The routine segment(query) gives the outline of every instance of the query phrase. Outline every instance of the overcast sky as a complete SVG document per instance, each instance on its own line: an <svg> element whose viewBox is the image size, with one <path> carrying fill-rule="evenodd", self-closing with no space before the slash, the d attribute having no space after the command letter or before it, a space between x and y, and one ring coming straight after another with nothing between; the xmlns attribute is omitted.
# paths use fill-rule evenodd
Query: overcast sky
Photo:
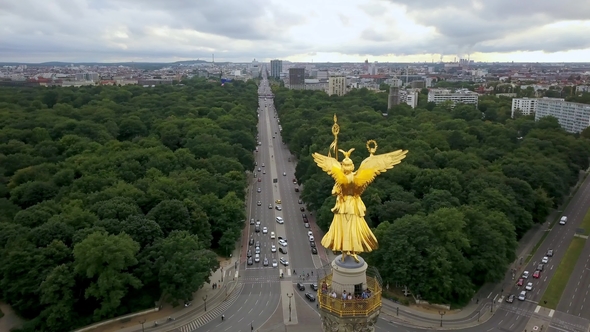
<svg viewBox="0 0 590 332"><path fill-rule="evenodd" d="M536 61L541 62L590 61L590 1L584 0L296 0L0 0L0 61L31 62L58 61L76 62L91 61L107 62L124 61L171 61L198 59L210 61L213 53L217 61L266 61L274 58L304 62L378 61L382 62L433 61L451 61L456 57L468 57L476 61Z"/></svg>

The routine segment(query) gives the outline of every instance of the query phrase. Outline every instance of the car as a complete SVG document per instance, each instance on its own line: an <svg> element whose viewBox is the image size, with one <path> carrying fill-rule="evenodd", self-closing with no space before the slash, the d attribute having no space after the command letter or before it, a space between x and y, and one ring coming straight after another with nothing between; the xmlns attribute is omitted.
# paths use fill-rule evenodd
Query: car
<svg viewBox="0 0 590 332"><path fill-rule="evenodd" d="M283 172L283 176L286 176L286 172Z"/></svg>
<svg viewBox="0 0 590 332"><path fill-rule="evenodd" d="M562 216L559 222L560 225L564 225L566 224L568 220L567 216Z"/></svg>
<svg viewBox="0 0 590 332"><path fill-rule="evenodd" d="M278 264L276 259L273 259L272 262L272 267L274 267L274 268L278 267Z"/></svg>
<svg viewBox="0 0 590 332"><path fill-rule="evenodd" d="M267 234L268 232L268 228L267 227L263 227L262 232L263 234Z"/></svg>
<svg viewBox="0 0 590 332"><path fill-rule="evenodd" d="M314 242L314 236L309 236L309 240L310 242Z"/></svg>
<svg viewBox="0 0 590 332"><path fill-rule="evenodd" d="M274 134L273 136L273 140L275 138Z"/></svg>
<svg viewBox="0 0 590 332"><path fill-rule="evenodd" d="M300 282L296 284L297 289L301 291L304 291L305 290L305 286L301 283Z"/></svg>
<svg viewBox="0 0 590 332"><path fill-rule="evenodd" d="M278 242L281 246L286 247L287 245L287 241L283 240L284 239L279 239Z"/></svg>
<svg viewBox="0 0 590 332"><path fill-rule="evenodd" d="M266 174L265 170L264 169L262 173L265 174Z"/></svg>
<svg viewBox="0 0 590 332"><path fill-rule="evenodd" d="M262 225L261 224L261 221L258 219L257 219L255 224L258 226Z"/></svg>
<svg viewBox="0 0 590 332"><path fill-rule="evenodd" d="M254 244L254 239L252 238L250 238L249 243L250 246Z"/></svg>
<svg viewBox="0 0 590 332"><path fill-rule="evenodd" d="M315 241L310 241L310 245L313 249L314 247L315 249L316 245Z"/></svg>
<svg viewBox="0 0 590 332"><path fill-rule="evenodd" d="M260 254L261 252L261 250L259 246L258 246L256 247L255 248L255 254Z"/></svg>
<svg viewBox="0 0 590 332"><path fill-rule="evenodd" d="M302 213L302 217L303 219L307 219L307 215L304 213Z"/></svg>
<svg viewBox="0 0 590 332"><path fill-rule="evenodd" d="M260 241L256 241L255 246L256 247L260 247Z"/></svg>
<svg viewBox="0 0 590 332"><path fill-rule="evenodd" d="M261 166L264 167L265 167L265 164L263 162Z"/></svg>
<svg viewBox="0 0 590 332"><path fill-rule="evenodd" d="M247 263L249 265L253 265L253 260L250 256L250 258L248 258Z"/></svg>
<svg viewBox="0 0 590 332"><path fill-rule="evenodd" d="M546 256L542 258L542 262L543 264L547 264L549 260L549 258L550 257Z"/></svg>
<svg viewBox="0 0 590 332"><path fill-rule="evenodd" d="M299 199L298 202L298 204L303 204L303 203L302 199Z"/></svg>
<svg viewBox="0 0 590 332"><path fill-rule="evenodd" d="M282 247L279 247L279 252L283 254L287 254L287 249Z"/></svg>
<svg viewBox="0 0 590 332"><path fill-rule="evenodd" d="M316 247L312 247L311 250L312 254L318 254L317 248Z"/></svg>
<svg viewBox="0 0 590 332"><path fill-rule="evenodd" d="M272 204L269 204L268 208L271 209L273 208Z"/></svg>
<svg viewBox="0 0 590 332"><path fill-rule="evenodd" d="M283 208L279 205L277 205L275 206L276 210L281 211L282 209Z"/></svg>
<svg viewBox="0 0 590 332"><path fill-rule="evenodd" d="M260 172L261 172L261 168L258 168L257 171Z"/></svg>
<svg viewBox="0 0 590 332"><path fill-rule="evenodd" d="M302 205L300 208L300 212L301 210L302 212L306 210L305 209Z"/></svg>
<svg viewBox="0 0 590 332"><path fill-rule="evenodd" d="M549 249L547 252L546 256L551 257L553 256L554 251L553 249Z"/></svg>
<svg viewBox="0 0 590 332"><path fill-rule="evenodd" d="M541 271L538 270L533 273L533 278L540 278Z"/></svg>
<svg viewBox="0 0 590 332"><path fill-rule="evenodd" d="M251 218L250 221L250 225L254 225L255 223L255 222L254 218Z"/></svg>
<svg viewBox="0 0 590 332"><path fill-rule="evenodd" d="M312 231L308 231L307 234L308 237L313 236L313 232Z"/></svg>
<svg viewBox="0 0 590 332"><path fill-rule="evenodd" d="M252 257L252 251L249 249L247 252L247 256L248 258Z"/></svg>
<svg viewBox="0 0 590 332"><path fill-rule="evenodd" d="M263 266L268 266L269 264L269 262L267 258L264 258L263 262Z"/></svg>
<svg viewBox="0 0 590 332"><path fill-rule="evenodd" d="M534 283L531 282L527 283L527 284L525 288L527 291L531 291L533 288L533 284Z"/></svg>
<svg viewBox="0 0 590 332"><path fill-rule="evenodd" d="M256 233L260 232L260 225L256 225L255 228L255 232L258 232Z"/></svg>
<svg viewBox="0 0 590 332"><path fill-rule="evenodd" d="M289 261L288 263L287 259L282 257L283 258L279 258L281 259L279 260L282 265L287 266L289 265Z"/></svg>
<svg viewBox="0 0 590 332"><path fill-rule="evenodd" d="M515 298L515 296L516 295L512 294L510 295L506 298L506 302L509 303L513 303Z"/></svg>
<svg viewBox="0 0 590 332"><path fill-rule="evenodd" d="M523 286L524 282L524 280L525 279L521 278L517 281L517 286Z"/></svg>
<svg viewBox="0 0 590 332"><path fill-rule="evenodd" d="M276 222L280 224L283 224L284 222L283 218L281 217L276 217Z"/></svg>
<svg viewBox="0 0 590 332"><path fill-rule="evenodd" d="M283 202L279 199L278 199L276 200L275 201L276 204L280 204Z"/></svg>
<svg viewBox="0 0 590 332"><path fill-rule="evenodd" d="M261 193L261 188L257 188L257 192L260 193Z"/></svg>
<svg viewBox="0 0 590 332"><path fill-rule="evenodd" d="M527 279L529 276L529 271L524 271L522 275L522 278Z"/></svg>
<svg viewBox="0 0 590 332"><path fill-rule="evenodd" d="M258 263L260 262L260 255L258 252L256 255L255 253L254 260L257 264Z"/></svg>
<svg viewBox="0 0 590 332"><path fill-rule="evenodd" d="M311 302L315 302L316 300L315 296L314 295L309 293L305 293L305 297Z"/></svg>
<svg viewBox="0 0 590 332"><path fill-rule="evenodd" d="M258 182L261 182L261 178L258 178Z"/></svg>
<svg viewBox="0 0 590 332"><path fill-rule="evenodd" d="M314 283L312 284L310 284L310 288L314 290L315 291L319 290L318 289L318 285Z"/></svg>
<svg viewBox="0 0 590 332"><path fill-rule="evenodd" d="M261 201L258 201L257 204L257 206L261 206L262 205Z"/></svg>
<svg viewBox="0 0 590 332"><path fill-rule="evenodd" d="M526 291L521 291L521 293L520 293L518 298L520 301L524 301L526 298Z"/></svg>
<svg viewBox="0 0 590 332"><path fill-rule="evenodd" d="M271 252L275 253L277 250L275 245L273 243L271 246Z"/></svg>
<svg viewBox="0 0 590 332"><path fill-rule="evenodd" d="M306 222L305 224L304 222L304 227L306 228L310 228L310 224Z"/></svg>
<svg viewBox="0 0 590 332"><path fill-rule="evenodd" d="M537 269L535 270L542 271L543 271L544 267L544 264L538 264Z"/></svg>
<svg viewBox="0 0 590 332"><path fill-rule="evenodd" d="M276 233L272 232L271 231L270 236L271 239L275 239L275 234Z"/></svg>

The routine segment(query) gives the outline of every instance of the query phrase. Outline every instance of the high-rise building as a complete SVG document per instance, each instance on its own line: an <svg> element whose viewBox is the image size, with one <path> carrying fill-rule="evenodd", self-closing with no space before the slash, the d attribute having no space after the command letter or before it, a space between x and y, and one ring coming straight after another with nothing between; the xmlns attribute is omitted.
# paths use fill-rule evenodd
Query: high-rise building
<svg viewBox="0 0 590 332"><path fill-rule="evenodd" d="M513 119L517 110L523 115L530 115L536 113L537 105L538 100L542 99L543 100L547 100L564 101L564 98L549 98L546 97L542 98L514 98L512 101L511 116Z"/></svg>
<svg viewBox="0 0 590 332"><path fill-rule="evenodd" d="M304 89L305 87L305 69L303 68L290 68L289 71L289 88L292 89Z"/></svg>
<svg viewBox="0 0 590 332"><path fill-rule="evenodd" d="M452 92L450 90L442 89L430 89L428 96L428 102L433 102L439 104L446 101L450 101L454 104L458 103L471 104L475 105L477 108L478 102L478 93L463 89Z"/></svg>
<svg viewBox="0 0 590 332"><path fill-rule="evenodd" d="M342 76L336 76L332 77L329 77L328 82L328 94L331 95L336 95L340 96L344 95L347 91L346 86L346 77Z"/></svg>
<svg viewBox="0 0 590 332"><path fill-rule="evenodd" d="M271 74L270 76L274 78L279 79L282 71L282 60L271 60L270 64L271 66Z"/></svg>
<svg viewBox="0 0 590 332"><path fill-rule="evenodd" d="M393 106L395 106L399 104L399 90L398 83L397 79L392 82L392 83L390 87L388 98L388 104L387 111L391 110Z"/></svg>
<svg viewBox="0 0 590 332"><path fill-rule="evenodd" d="M568 102L562 99L554 98L538 98L535 113L535 120L538 120L543 117L548 116L552 116L556 118L563 129L571 133L578 133L582 131L590 125L590 105L586 104L572 102Z"/></svg>

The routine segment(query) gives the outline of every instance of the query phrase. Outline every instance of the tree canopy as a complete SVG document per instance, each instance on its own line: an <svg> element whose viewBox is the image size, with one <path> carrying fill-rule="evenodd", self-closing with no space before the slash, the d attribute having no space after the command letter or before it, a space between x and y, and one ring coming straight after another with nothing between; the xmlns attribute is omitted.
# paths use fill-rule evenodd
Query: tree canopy
<svg viewBox="0 0 590 332"><path fill-rule="evenodd" d="M275 104L281 120L283 139L298 159L296 177L304 186L301 196L311 210L317 211L318 225L326 231L333 217L331 210L335 199L330 196L333 180L317 167L309 154L315 152L326 154L333 138L330 128L333 123L333 115L337 113L339 126L338 148L356 150L351 156L357 168L366 156L366 141L373 139L379 143L377 154L408 148L408 157L394 169L379 176L363 195L367 210L366 220L374 230L381 248L365 256L369 262L379 268L384 281L393 285L407 286L414 294L435 302L464 303L482 283L501 280L509 265L514 260L517 241L535 223L543 223L551 210L561 203L579 177L579 171L589 167L590 143L585 139L569 134L561 129L555 118L547 117L535 122L532 117L510 118L510 98L480 97L479 109L471 105L436 105L426 102L426 91L421 92L419 105L415 110L404 104L396 106L384 116L387 109L387 92L371 92L366 89L353 90L344 96L329 96L322 92L290 90L274 86Z"/></svg>
<svg viewBox="0 0 590 332"><path fill-rule="evenodd" d="M205 283L218 264L214 250L227 255L238 238L243 225L247 172L253 168L257 118L257 85L252 82L219 83L195 78L178 85L147 88L136 86L96 86L76 88L0 88L0 236L0 296L28 321L21 331L66 331L104 319L151 307L162 297L176 304L188 299Z"/></svg>

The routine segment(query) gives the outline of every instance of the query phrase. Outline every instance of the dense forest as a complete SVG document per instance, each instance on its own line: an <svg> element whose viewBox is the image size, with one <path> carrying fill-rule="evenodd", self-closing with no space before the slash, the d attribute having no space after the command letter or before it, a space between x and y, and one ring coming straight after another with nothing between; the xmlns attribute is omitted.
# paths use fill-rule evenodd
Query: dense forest
<svg viewBox="0 0 590 332"><path fill-rule="evenodd" d="M371 92L365 89L353 90L344 96L328 96L323 92L289 90L274 86L276 107L281 120L284 140L299 160L296 171L297 178L304 186L302 197L311 209L317 212L319 226L326 231L331 221L335 198L330 196L333 180L317 167L310 156L314 151L326 154L332 139L333 114L337 114L340 127L339 148L346 150L355 148L352 158L356 166L367 156L366 141L374 138L380 146L376 154L408 148L408 157L392 170L379 176L363 195L368 213L366 218L379 240L380 248L364 257L378 268L386 284L407 286L413 294L437 303L465 303L483 283L501 280L515 256L517 241L535 223L543 223L551 210L561 203L579 177L579 171L589 167L590 144L587 139L574 136L563 131L554 117L546 117L537 122L531 117L510 118L510 98L481 97L478 110L475 106L426 103L427 90L423 91L417 109L404 105L395 106L386 117L381 114L387 111L387 94Z"/></svg>
<svg viewBox="0 0 590 332"><path fill-rule="evenodd" d="M217 82L193 79L174 86L158 86L153 88L104 86L73 88L0 88L0 296L28 321L20 331L66 331L104 319L154 306L161 299L177 304L190 299L192 293L201 287L218 266L217 254L227 255L231 252L243 226L245 196L247 184L246 171L253 169L257 116L257 86L253 83L235 82L222 86Z"/></svg>

